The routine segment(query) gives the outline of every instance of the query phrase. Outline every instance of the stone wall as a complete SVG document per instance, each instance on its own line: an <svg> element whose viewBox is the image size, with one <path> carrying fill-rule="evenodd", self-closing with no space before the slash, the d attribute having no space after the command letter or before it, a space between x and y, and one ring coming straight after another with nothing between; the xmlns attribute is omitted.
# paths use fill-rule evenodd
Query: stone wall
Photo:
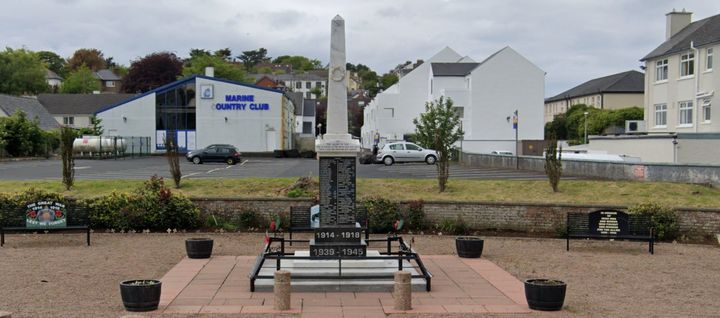
<svg viewBox="0 0 720 318"><path fill-rule="evenodd" d="M508 231L542 235L552 235L564 229L567 212L589 212L603 208L610 208L627 210L626 206L575 205L567 204L508 203L486 202L449 202L427 201L423 204L427 219L435 223L443 219L455 219L459 216L473 228L479 230ZM244 210L254 210L267 217L282 212L289 213L290 206L310 206L314 202L310 199L261 198L257 199L193 199L204 215L213 214L217 216L229 217ZM694 238L703 238L720 233L720 209L688 209L684 208L677 210L679 216L681 233Z"/></svg>

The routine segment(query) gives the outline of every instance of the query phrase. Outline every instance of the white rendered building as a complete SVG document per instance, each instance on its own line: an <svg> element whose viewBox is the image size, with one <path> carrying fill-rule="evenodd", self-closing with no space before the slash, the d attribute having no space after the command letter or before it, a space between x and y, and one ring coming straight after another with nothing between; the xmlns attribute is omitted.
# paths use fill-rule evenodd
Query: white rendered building
<svg viewBox="0 0 720 318"><path fill-rule="evenodd" d="M468 57L463 57L448 46L404 76L397 83L375 97L364 110L364 125L362 129L362 142L364 148L372 148L375 134L379 134L381 143L390 140L401 140L405 134L412 134L416 131L412 120L425 111L425 103L443 96L451 98L462 119L462 123L465 134L461 147L464 152L481 153L488 153L494 150L504 150L516 152L515 133L510 119L517 109L519 120L518 140L538 140L544 137L543 109L544 105L544 71L511 48L506 46L479 63Z"/></svg>
<svg viewBox="0 0 720 318"><path fill-rule="evenodd" d="M280 91L272 89L205 76L195 75L160 87L122 102L101 109L96 112L97 117L101 119L105 136L132 136L151 137L153 153L165 151L164 141L166 137L175 137L180 150L189 150L200 149L212 144L232 144L242 152L266 152L278 149L285 150L292 148L292 134L294 130L294 105L289 97Z"/></svg>

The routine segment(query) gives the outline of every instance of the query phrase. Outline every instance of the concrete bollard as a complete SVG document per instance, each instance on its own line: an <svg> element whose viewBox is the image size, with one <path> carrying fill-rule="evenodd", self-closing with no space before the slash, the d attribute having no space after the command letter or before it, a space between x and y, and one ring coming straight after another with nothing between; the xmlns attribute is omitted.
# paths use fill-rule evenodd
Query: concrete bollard
<svg viewBox="0 0 720 318"><path fill-rule="evenodd" d="M12 317L12 313L10 312L4 311L0 311L0 318L10 318Z"/></svg>
<svg viewBox="0 0 720 318"><path fill-rule="evenodd" d="M394 301L394 309L404 311L412 309L412 298L411 273L403 271L398 271L394 273L394 289L393 293Z"/></svg>
<svg viewBox="0 0 720 318"><path fill-rule="evenodd" d="M289 310L291 301L291 272L283 270L275 271L274 278L274 310Z"/></svg>

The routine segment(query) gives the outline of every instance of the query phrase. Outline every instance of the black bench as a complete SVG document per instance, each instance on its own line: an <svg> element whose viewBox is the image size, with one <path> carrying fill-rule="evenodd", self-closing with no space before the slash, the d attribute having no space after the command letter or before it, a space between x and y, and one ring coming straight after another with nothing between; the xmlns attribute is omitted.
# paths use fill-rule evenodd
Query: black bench
<svg viewBox="0 0 720 318"><path fill-rule="evenodd" d="M310 226L312 222L310 212L310 207L291 207L290 212L290 226L288 227L289 239L292 240L293 232L311 232L315 229ZM365 240L369 239L368 222L367 209L363 206L356 206L356 222L360 224L361 228L365 233ZM292 245L292 241L290 241L290 245Z"/></svg>
<svg viewBox="0 0 720 318"><path fill-rule="evenodd" d="M604 209L588 213L567 213L567 219L566 250L569 251L570 239L580 239L617 240L645 241L649 242L649 252L654 255L654 231L651 220L650 215L628 214L620 210L608 209Z"/></svg>
<svg viewBox="0 0 720 318"><path fill-rule="evenodd" d="M3 216L0 225L0 246L4 246L6 233L27 232L45 232L49 233L53 232L70 231L82 231L86 233L86 237L87 245L90 246L90 237L91 229L89 225L89 219L87 210L83 207L72 205L68 205L62 212L62 217L65 218L64 225L60 227L55 227L39 224L32 225L26 224L32 210L30 204L27 209L23 209L20 211L10 209L6 207L0 207ZM45 206L36 211L34 215L41 213L47 213L54 212L51 206L48 210Z"/></svg>

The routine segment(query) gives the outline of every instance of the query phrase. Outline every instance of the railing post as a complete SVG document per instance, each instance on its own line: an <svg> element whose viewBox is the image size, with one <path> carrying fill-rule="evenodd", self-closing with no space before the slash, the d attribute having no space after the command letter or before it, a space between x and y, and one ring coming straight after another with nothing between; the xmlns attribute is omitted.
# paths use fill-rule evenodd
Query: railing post
<svg viewBox="0 0 720 318"><path fill-rule="evenodd" d="M280 270L275 272L274 277L274 310L289 310L291 301L291 273L288 271L284 271Z"/></svg>
<svg viewBox="0 0 720 318"><path fill-rule="evenodd" d="M411 276L410 272L401 271L397 271L394 275L394 288L393 292L394 304L394 309L397 310L406 311L412 309L411 280Z"/></svg>

